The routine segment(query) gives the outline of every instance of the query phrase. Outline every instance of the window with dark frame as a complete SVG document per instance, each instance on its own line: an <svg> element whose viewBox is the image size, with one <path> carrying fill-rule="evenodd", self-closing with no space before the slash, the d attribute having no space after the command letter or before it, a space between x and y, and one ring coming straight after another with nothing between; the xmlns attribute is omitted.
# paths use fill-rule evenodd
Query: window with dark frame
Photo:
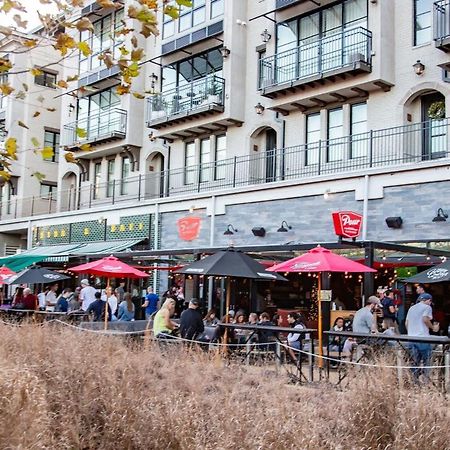
<svg viewBox="0 0 450 450"><path fill-rule="evenodd" d="M56 189L57 187L56 183L45 182L41 182L40 189L40 197L43 199L48 199L53 200L54 198L54 194L56 193Z"/></svg>
<svg viewBox="0 0 450 450"><path fill-rule="evenodd" d="M189 142L185 144L184 171L184 184L186 185L195 183L196 181L195 177L196 173L196 167L195 142Z"/></svg>
<svg viewBox="0 0 450 450"><path fill-rule="evenodd" d="M210 162L211 154L211 142L209 138L201 139L200 144L200 182L205 182L210 181L210 176L211 166Z"/></svg>
<svg viewBox="0 0 450 450"><path fill-rule="evenodd" d="M47 71L43 69L38 69L42 72L41 73L35 76L34 79L34 84L50 88L56 89L57 77L55 73Z"/></svg>
<svg viewBox="0 0 450 450"><path fill-rule="evenodd" d="M226 134L216 136L215 151L215 180L222 180L226 178Z"/></svg>
<svg viewBox="0 0 450 450"><path fill-rule="evenodd" d="M129 157L122 157L121 174L121 195L126 195L129 193L128 190L128 183L129 183L128 179L131 170L130 159Z"/></svg>
<svg viewBox="0 0 450 450"><path fill-rule="evenodd" d="M43 158L44 161L54 162L58 162L59 160L60 135L60 133L55 131L45 130L44 135L44 148L47 147L52 148L53 152L52 156L48 158Z"/></svg>
<svg viewBox="0 0 450 450"><path fill-rule="evenodd" d="M416 46L428 43L432 40L431 23L432 25L432 10L433 0L414 0L414 46Z"/></svg>
<svg viewBox="0 0 450 450"><path fill-rule="evenodd" d="M93 199L98 199L99 197L99 193L101 178L102 173L101 162L98 162L94 163L94 186Z"/></svg>
<svg viewBox="0 0 450 450"><path fill-rule="evenodd" d="M344 122L343 107L328 110L327 121L327 162L340 161L344 159L345 148L344 141Z"/></svg>
<svg viewBox="0 0 450 450"><path fill-rule="evenodd" d="M305 165L315 164L319 163L319 153L320 149L319 145L320 137L320 113L318 112L306 116L306 144L305 161Z"/></svg>
<svg viewBox="0 0 450 450"><path fill-rule="evenodd" d="M367 126L367 102L353 104L351 105L350 130L351 138L350 155L350 159L367 156L368 145Z"/></svg>
<svg viewBox="0 0 450 450"><path fill-rule="evenodd" d="M115 185L115 181L114 177L115 173L115 159L111 159L107 161L107 194L106 192L107 197L112 197L115 193L114 194Z"/></svg>

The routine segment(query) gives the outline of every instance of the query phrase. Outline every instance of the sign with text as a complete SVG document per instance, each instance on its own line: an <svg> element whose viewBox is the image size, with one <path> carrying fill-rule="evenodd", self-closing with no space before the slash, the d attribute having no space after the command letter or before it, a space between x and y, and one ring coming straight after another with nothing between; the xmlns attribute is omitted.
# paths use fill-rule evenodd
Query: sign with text
<svg viewBox="0 0 450 450"><path fill-rule="evenodd" d="M332 291L330 290L321 290L321 300L323 301L327 301L331 302L332 295Z"/></svg>
<svg viewBox="0 0 450 450"><path fill-rule="evenodd" d="M363 217L362 215L351 211L340 211L332 213L333 222L336 235L347 238L355 238L359 236L361 232Z"/></svg>
<svg viewBox="0 0 450 450"><path fill-rule="evenodd" d="M199 235L201 224L201 218L193 216L188 216L178 219L177 224L178 232L180 239L187 241L191 241L197 239Z"/></svg>

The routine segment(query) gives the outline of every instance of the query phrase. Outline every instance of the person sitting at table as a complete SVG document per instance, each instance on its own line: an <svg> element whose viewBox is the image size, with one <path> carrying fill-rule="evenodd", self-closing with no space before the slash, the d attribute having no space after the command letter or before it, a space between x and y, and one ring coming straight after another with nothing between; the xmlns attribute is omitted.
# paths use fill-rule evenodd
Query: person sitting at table
<svg viewBox="0 0 450 450"><path fill-rule="evenodd" d="M268 344L273 343L276 337L276 333L272 331L266 330L258 330L258 339L259 343L264 344ZM258 324L260 326L273 326L275 325L271 322L269 314L266 312L261 313L259 318L260 320ZM267 350L273 346L273 345L262 346Z"/></svg>
<svg viewBox="0 0 450 450"><path fill-rule="evenodd" d="M132 300L132 297L130 293L126 292L125 291L123 298L124 298L122 302L120 303L118 311L118 320L121 321L130 321L134 320L135 314L135 306Z"/></svg>
<svg viewBox="0 0 450 450"><path fill-rule="evenodd" d="M154 336L158 339L171 339L174 331L178 328L178 324L169 319L174 315L176 306L176 300L169 297L165 301L161 308L156 314L154 318L153 325L153 330Z"/></svg>
<svg viewBox="0 0 450 450"><path fill-rule="evenodd" d="M299 350L302 350L302 338L301 334L295 333L289 333L287 337L288 349L288 353L291 358L292 362L297 362L298 358L300 354ZM295 312L288 313L287 319L290 327L298 330L306 329L304 317L300 314ZM309 339L309 335L307 333L303 338ZM297 352L293 351L297 349Z"/></svg>
<svg viewBox="0 0 450 450"><path fill-rule="evenodd" d="M216 326L219 322L219 321L216 314L216 310L213 308L209 310L204 318L203 323L204 321L204 326Z"/></svg>
<svg viewBox="0 0 450 450"><path fill-rule="evenodd" d="M249 322L248 320L249 325L257 325L258 323L258 315L255 313L250 313L249 318Z"/></svg>
<svg viewBox="0 0 450 450"><path fill-rule="evenodd" d="M235 337L237 340L238 344L242 344L246 342L248 337L252 332L249 330L245 330L237 328L236 330L235 328ZM235 317L234 324L246 324L246 317L244 313L242 312L238 312Z"/></svg>
<svg viewBox="0 0 450 450"><path fill-rule="evenodd" d="M23 296L22 301L23 309L28 310L36 310L37 308L38 302L37 298L32 292L30 288L25 288L23 291Z"/></svg>

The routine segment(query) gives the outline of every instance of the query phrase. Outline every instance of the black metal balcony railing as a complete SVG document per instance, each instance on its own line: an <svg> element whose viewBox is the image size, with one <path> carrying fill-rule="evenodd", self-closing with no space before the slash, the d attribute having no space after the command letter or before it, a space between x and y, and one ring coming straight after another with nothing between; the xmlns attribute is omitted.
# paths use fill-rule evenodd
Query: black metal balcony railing
<svg viewBox="0 0 450 450"><path fill-rule="evenodd" d="M126 136L127 124L127 111L117 108L110 108L99 113L87 116L69 124L64 125L63 144L69 147L113 138L123 138Z"/></svg>
<svg viewBox="0 0 450 450"><path fill-rule="evenodd" d="M262 89L304 79L319 78L330 72L348 67L353 68L356 64L361 63L371 66L371 54L372 32L360 27L310 41L306 41L296 48L278 53L261 59L259 69L259 89Z"/></svg>
<svg viewBox="0 0 450 450"><path fill-rule="evenodd" d="M436 42L437 46L445 40L450 39L450 0L439 0L434 3L434 39Z"/></svg>
<svg viewBox="0 0 450 450"><path fill-rule="evenodd" d="M380 130L302 145L244 156L240 156L220 161L169 170L101 183L93 183L55 193L48 199L41 199L37 197L14 198L10 201L0 202L0 219L24 217L55 212L55 198L59 199L58 211L80 210L105 205L111 205L123 202L137 202L153 198L182 196L240 187L254 186L277 182L302 180L323 175L354 174L361 175L372 169L392 168L407 165L420 169L420 164L441 158L450 158L450 146L449 119L441 119Z"/></svg>
<svg viewBox="0 0 450 450"><path fill-rule="evenodd" d="M152 96L148 99L147 108L147 122L150 127L154 122L166 121L173 117L181 114L186 115L193 114L197 111L214 106L224 106L225 79L214 75L210 75L205 77L191 82L182 86L178 86L174 88Z"/></svg>

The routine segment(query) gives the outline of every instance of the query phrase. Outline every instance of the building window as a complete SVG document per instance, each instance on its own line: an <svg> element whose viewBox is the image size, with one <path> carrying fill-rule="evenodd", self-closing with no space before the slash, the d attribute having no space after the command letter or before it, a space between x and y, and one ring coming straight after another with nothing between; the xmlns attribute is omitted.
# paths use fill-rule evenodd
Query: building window
<svg viewBox="0 0 450 450"><path fill-rule="evenodd" d="M178 20L179 24L179 32L184 31L196 26L206 21L206 0L193 0L192 7L181 6L180 15Z"/></svg>
<svg viewBox="0 0 450 450"><path fill-rule="evenodd" d="M359 103L351 105L350 131L351 139L350 158L367 157L368 140L367 131L367 103Z"/></svg>
<svg viewBox="0 0 450 450"><path fill-rule="evenodd" d="M200 142L200 182L205 182L210 181L210 172L211 168L210 161L210 138L206 139L202 139Z"/></svg>
<svg viewBox="0 0 450 450"><path fill-rule="evenodd" d="M40 186L40 197L43 199L48 199L52 200L54 195L56 192L56 183L43 182Z"/></svg>
<svg viewBox="0 0 450 450"><path fill-rule="evenodd" d="M185 158L184 162L185 170L184 175L185 181L184 179L186 185L195 183L195 174L196 176L195 164L196 160L195 155L195 142L186 143L185 150Z"/></svg>
<svg viewBox="0 0 450 450"><path fill-rule="evenodd" d="M57 162L58 162L59 158L60 133L46 130L44 136L44 147L48 147L52 148L53 152L53 156L49 158L44 158L44 161Z"/></svg>
<svg viewBox="0 0 450 450"><path fill-rule="evenodd" d="M121 195L127 195L129 192L128 186L129 182L128 179L131 170L130 161L129 157L123 157L122 159L121 176Z"/></svg>
<svg viewBox="0 0 450 450"><path fill-rule="evenodd" d="M35 84L46 87L52 88L56 89L57 76L56 74L42 69L41 70L40 68L41 72L40 74L35 76L34 81Z"/></svg>
<svg viewBox="0 0 450 450"><path fill-rule="evenodd" d="M222 180L226 178L226 135L221 135L216 137L215 156L215 180Z"/></svg>
<svg viewBox="0 0 450 450"><path fill-rule="evenodd" d="M114 196L115 184L115 179L114 175L115 173L115 160L112 159L107 161L107 197L111 197Z"/></svg>
<svg viewBox="0 0 450 450"><path fill-rule="evenodd" d="M11 214L11 197L14 192L13 189L12 183L8 182L3 185L3 186L0 190L0 201L2 206L2 210L7 214Z"/></svg>
<svg viewBox="0 0 450 450"><path fill-rule="evenodd" d="M100 191L101 175L102 177L101 171L102 173L101 166L101 162L96 162L94 165L94 187L93 198L98 200Z"/></svg>
<svg viewBox="0 0 450 450"><path fill-rule="evenodd" d="M320 113L315 113L307 116L306 121L306 142L307 146L306 155L306 159L305 164L308 165L315 164L319 163L319 155L320 149L319 145L320 137Z"/></svg>
<svg viewBox="0 0 450 450"><path fill-rule="evenodd" d="M339 161L344 159L345 146L343 137L344 137L343 108L328 110L327 133L328 144L327 147L327 162Z"/></svg>
<svg viewBox="0 0 450 450"><path fill-rule="evenodd" d="M432 36L431 31L431 27L432 15L431 11L433 3L433 0L414 0L414 46L425 44L431 41Z"/></svg>
<svg viewBox="0 0 450 450"><path fill-rule="evenodd" d="M0 142L4 142L6 138L7 134L6 128L6 124L5 120L0 120Z"/></svg>
<svg viewBox="0 0 450 450"><path fill-rule="evenodd" d="M220 16L224 14L224 0L212 0L211 5L211 18L214 18Z"/></svg>

